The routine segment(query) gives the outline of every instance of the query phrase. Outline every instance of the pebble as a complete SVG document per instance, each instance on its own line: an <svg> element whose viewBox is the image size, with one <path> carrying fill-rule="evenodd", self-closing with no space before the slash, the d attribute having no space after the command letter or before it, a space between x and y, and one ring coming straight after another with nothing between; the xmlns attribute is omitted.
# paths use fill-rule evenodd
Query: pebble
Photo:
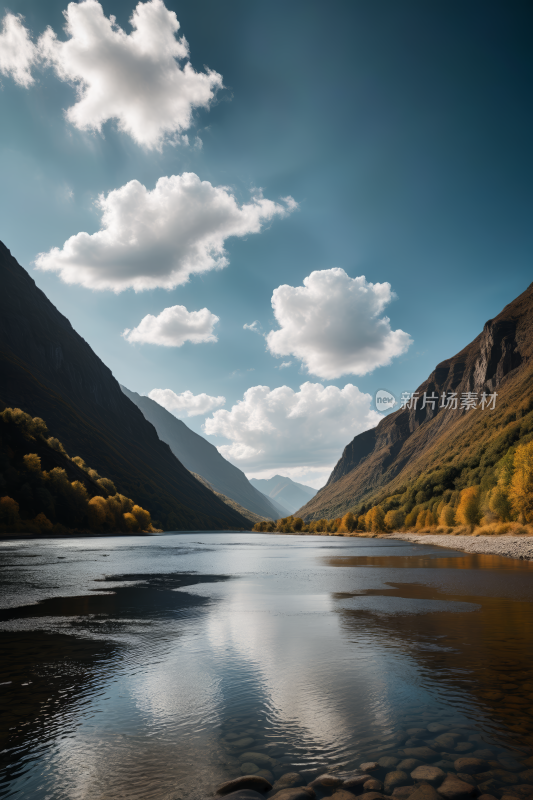
<svg viewBox="0 0 533 800"><path fill-rule="evenodd" d="M409 533L394 534L394 539L400 539L422 543L427 546L429 544L448 548L452 545L454 550L461 550L465 552L486 553L506 556L512 558L518 558L533 559L533 541L531 537L495 536L480 536L476 537L464 536L433 535L429 536Z"/></svg>
<svg viewBox="0 0 533 800"><path fill-rule="evenodd" d="M437 757L437 753L425 745L421 747L413 748L405 748L403 752L406 757L410 757L419 759L423 761L433 761Z"/></svg>
<svg viewBox="0 0 533 800"><path fill-rule="evenodd" d="M400 786L407 784L409 780L408 774L402 770L394 770L386 774L384 780L384 786L385 794L390 795L393 789Z"/></svg>
<svg viewBox="0 0 533 800"><path fill-rule="evenodd" d="M260 768L259 766L252 762L243 762L240 768L243 776L252 775L258 772Z"/></svg>
<svg viewBox="0 0 533 800"><path fill-rule="evenodd" d="M410 758L408 759L403 759L397 766L398 770L403 770L410 773L417 767L422 765L422 763L419 759Z"/></svg>
<svg viewBox="0 0 533 800"><path fill-rule="evenodd" d="M438 767L429 765L422 765L419 766L411 772L411 778L415 781L422 781L434 784L441 783L446 776L445 772Z"/></svg>
<svg viewBox="0 0 533 800"><path fill-rule="evenodd" d="M250 737L246 737L236 740L230 742L232 749L244 750L251 745L255 740Z"/></svg>
<svg viewBox="0 0 533 800"><path fill-rule="evenodd" d="M319 776L308 785L312 787L335 788L340 787L343 783L342 779L336 776L329 773L327 773Z"/></svg>
<svg viewBox="0 0 533 800"><path fill-rule="evenodd" d="M274 777L271 771L266 769L262 769L255 773L256 775L264 778L270 782L272 783L274 781Z"/></svg>
<svg viewBox="0 0 533 800"><path fill-rule="evenodd" d="M273 787L275 791L286 788L291 788L300 786L304 784L304 779L300 774L296 772L286 773L276 780Z"/></svg>
<svg viewBox="0 0 533 800"><path fill-rule="evenodd" d="M383 800L383 796L380 792L374 791L370 791L364 794L364 800Z"/></svg>
<svg viewBox="0 0 533 800"><path fill-rule="evenodd" d="M225 795L226 800L264 800L264 795L255 790L247 789L241 789Z"/></svg>
<svg viewBox="0 0 533 800"><path fill-rule="evenodd" d="M360 765L360 769L364 772L370 772L378 768L378 763L374 761L368 761L370 762L365 762L361 764Z"/></svg>
<svg viewBox="0 0 533 800"><path fill-rule="evenodd" d="M363 788L365 792L381 792L383 787L381 781L372 777L363 784Z"/></svg>
<svg viewBox="0 0 533 800"><path fill-rule="evenodd" d="M461 780L455 775L449 773L437 791L441 795L448 800L466 800L477 795L477 787L465 782Z"/></svg>
<svg viewBox="0 0 533 800"><path fill-rule="evenodd" d="M393 790L392 795L393 798L398 798L398 800L405 800L410 797L410 795L418 788L412 785L407 786L403 786L397 787Z"/></svg>
<svg viewBox="0 0 533 800"><path fill-rule="evenodd" d="M313 789L309 787L293 787L291 788L282 789L272 796L276 798L276 800L314 800L316 795Z"/></svg>
<svg viewBox="0 0 533 800"><path fill-rule="evenodd" d="M454 765L455 771L465 773L472 775L485 772L489 769L489 763L482 759L471 757L463 757L455 760Z"/></svg>
<svg viewBox="0 0 533 800"><path fill-rule="evenodd" d="M431 785L427 784L421 784L416 786L414 791L409 795L409 800L441 800L441 797L437 793L435 789Z"/></svg>
<svg viewBox="0 0 533 800"><path fill-rule="evenodd" d="M436 722L432 722L434 723L431 723L427 726L427 730L432 733L438 733L446 731L450 728L449 727L440 723Z"/></svg>
<svg viewBox="0 0 533 800"><path fill-rule="evenodd" d="M465 753L474 750L474 744L471 742L459 742L455 747L455 752L460 753Z"/></svg>
<svg viewBox="0 0 533 800"><path fill-rule="evenodd" d="M359 787L364 785L367 781L371 779L371 775L367 773L364 773L360 775L355 775L350 777L343 781L343 787L346 789L350 789Z"/></svg>
<svg viewBox="0 0 533 800"><path fill-rule="evenodd" d="M390 768L395 766L399 763L399 759L392 757L383 756L377 761L378 765L384 768Z"/></svg>
<svg viewBox="0 0 533 800"><path fill-rule="evenodd" d="M477 786L477 781L470 775L466 773L457 772L457 777L466 783L468 783L473 786Z"/></svg>
<svg viewBox="0 0 533 800"><path fill-rule="evenodd" d="M227 795L235 792L239 790L254 790L258 792L266 792L272 789L271 783L262 776L248 775L225 782L216 789L216 794L221 795Z"/></svg>
<svg viewBox="0 0 533 800"><path fill-rule="evenodd" d="M426 737L427 735L427 730L429 729L421 728L410 728L405 732L411 737L419 738Z"/></svg>
<svg viewBox="0 0 533 800"><path fill-rule="evenodd" d="M495 760L495 756L494 752L489 749L480 749L475 751L471 754L473 757L488 761ZM508 760L508 764L512 763L516 764L516 771L521 770L521 765L513 759ZM513 771L510 766L505 766L506 769L510 769ZM503 761L499 762L503 765Z"/></svg>
<svg viewBox="0 0 533 800"><path fill-rule="evenodd" d="M529 783L533 783L533 769L529 769L519 773L520 777L524 783L528 784Z"/></svg>
<svg viewBox="0 0 533 800"><path fill-rule="evenodd" d="M253 752L244 752L240 757L243 762L252 762L261 765L266 765L270 766L275 764L275 760L271 757L267 755L261 753Z"/></svg>
<svg viewBox="0 0 533 800"><path fill-rule="evenodd" d="M346 791L342 789L338 789L330 796L330 800L354 800L354 795L350 792Z"/></svg>

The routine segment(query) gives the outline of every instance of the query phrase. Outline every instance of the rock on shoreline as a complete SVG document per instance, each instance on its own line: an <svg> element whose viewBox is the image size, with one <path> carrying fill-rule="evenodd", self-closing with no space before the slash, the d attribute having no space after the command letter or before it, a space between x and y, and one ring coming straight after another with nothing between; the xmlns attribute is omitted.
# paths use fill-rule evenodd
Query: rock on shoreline
<svg viewBox="0 0 533 800"><path fill-rule="evenodd" d="M449 535L406 533L393 533L389 538L459 550L470 553L493 554L523 560L533 560L533 537L525 536L475 536L461 535L453 536Z"/></svg>

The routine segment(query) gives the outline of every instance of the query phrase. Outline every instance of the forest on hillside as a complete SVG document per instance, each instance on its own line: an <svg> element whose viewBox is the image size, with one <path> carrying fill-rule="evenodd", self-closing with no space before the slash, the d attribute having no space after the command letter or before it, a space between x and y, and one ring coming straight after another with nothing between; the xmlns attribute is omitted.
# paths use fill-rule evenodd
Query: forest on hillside
<svg viewBox="0 0 533 800"><path fill-rule="evenodd" d="M36 535L64 535L72 533L129 533L154 531L149 512L127 497L119 493L111 480L101 476L87 465L81 457L69 457L60 441L51 435L45 422L40 417L33 417L18 408L6 408L0 414L0 532L5 534L28 533Z"/></svg>
<svg viewBox="0 0 533 800"><path fill-rule="evenodd" d="M341 517L308 521L294 516L281 519L275 523L261 522L253 530L264 531L325 533L383 533L395 531L458 532L458 527L472 532L501 534L511 531L518 533L533 533L533 400L528 400L517 411L509 411L495 430L494 438L468 460L458 464L442 465L421 475L409 484L399 488L396 492L356 506Z"/></svg>

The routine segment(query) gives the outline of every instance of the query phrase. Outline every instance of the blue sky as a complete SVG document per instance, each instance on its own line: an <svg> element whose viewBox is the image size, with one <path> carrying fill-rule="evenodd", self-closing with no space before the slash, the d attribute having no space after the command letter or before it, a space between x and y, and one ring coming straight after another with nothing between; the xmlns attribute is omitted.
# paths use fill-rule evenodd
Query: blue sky
<svg viewBox="0 0 533 800"><path fill-rule="evenodd" d="M140 128L119 131L122 90L110 98L111 109L99 132L65 117L84 81L60 78L61 48L50 44L47 64L36 56L25 85L4 63L0 95L0 166L2 178L0 238L122 383L143 395L155 389L192 393L194 410L202 409L201 395L224 399L208 413L183 417L188 425L222 447L222 452L250 475L282 473L319 487L352 435L376 422L370 403L361 394L384 388L396 394L416 388L439 361L456 353L531 282L533 142L531 8L527 3L329 2L167 2L163 7L177 15L195 73L216 72L223 83L212 100L193 108L190 123L165 134L157 147L140 141ZM98 251L80 249L76 263L67 265L71 284L62 281L57 248L82 231L92 236L102 227L102 209L95 204L101 194L112 210L117 191L136 180L151 194L160 178L178 176L170 189L181 199L162 237L167 239L163 255L156 235L141 250L141 272L147 281L180 247L190 228L179 228L192 197L183 195L182 174L193 173L234 202L234 224L248 220L247 235L223 237L225 268L206 268L222 256L211 249L201 269L173 288L94 290L82 258L104 258L99 276L111 285L117 274L105 242ZM211 340L174 346L128 341L120 334L176 305L192 312L208 309L199 324L211 327ZM19 14L35 45L48 26L66 43L64 1L11 0L0 12ZM388 315L391 332L403 331L413 340L382 338L375 370L362 355L374 322ZM102 11L130 36L135 1L105 0ZM378 291L354 285L353 279L364 275L369 284L389 283L397 298L374 306ZM209 225L210 199L206 194L193 225ZM259 189L270 206L250 230ZM299 302L317 323L298 330ZM315 271L321 272L314 289L295 291ZM155 124L164 113L165 97L147 115ZM278 292L278 321L271 305L273 292L285 284L295 289ZM41 252L50 271L35 270L34 262ZM126 274L135 260L130 248L124 256ZM195 319L183 316L172 324L192 325ZM132 201L128 196L119 208L126 215ZM272 355L274 338L285 355ZM266 341L271 330L281 334Z"/></svg>

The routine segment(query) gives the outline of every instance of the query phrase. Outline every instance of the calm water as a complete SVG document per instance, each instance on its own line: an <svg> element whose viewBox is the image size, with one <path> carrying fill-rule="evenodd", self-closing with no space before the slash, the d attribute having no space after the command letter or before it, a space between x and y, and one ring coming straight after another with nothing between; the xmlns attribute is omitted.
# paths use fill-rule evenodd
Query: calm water
<svg viewBox="0 0 533 800"><path fill-rule="evenodd" d="M456 748L438 755L443 762L483 751L507 765L510 786L518 770L528 769L533 741L533 563L469 554L397 541L201 532L194 534L0 543L2 574L0 625L2 713L0 794L4 797L82 800L153 798L164 800L209 797L218 783L241 773L241 763L251 761L274 778L295 769L312 778L327 767L345 770L384 755L402 758L402 749L431 743L427 725L435 721L456 732ZM533 782L516 776L513 784Z"/></svg>

